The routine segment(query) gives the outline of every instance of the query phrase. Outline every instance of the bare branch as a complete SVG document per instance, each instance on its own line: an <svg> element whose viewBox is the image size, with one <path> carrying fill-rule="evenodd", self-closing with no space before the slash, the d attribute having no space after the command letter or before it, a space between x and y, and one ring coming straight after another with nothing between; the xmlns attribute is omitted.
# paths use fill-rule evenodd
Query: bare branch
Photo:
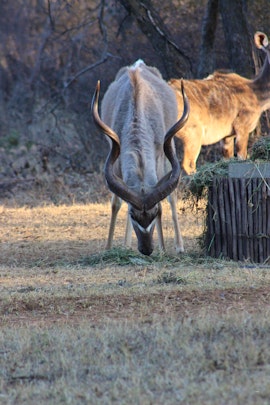
<svg viewBox="0 0 270 405"><path fill-rule="evenodd" d="M103 53L103 55L100 60L88 66L87 66L81 70L71 78L68 82L64 83L64 89L68 88L77 78L91 70L100 65L106 62L109 57L113 57L113 55L109 53Z"/></svg>
<svg viewBox="0 0 270 405"><path fill-rule="evenodd" d="M107 34L107 30L106 25L105 25L103 20L104 14L105 0L102 0L100 5L100 9L98 18L98 22L99 26L103 39L104 49L101 57L100 60L84 68L72 77L69 81L64 84L64 89L65 89L71 85L77 78L89 71L106 62L109 57L114 57L111 53L107 52L108 46Z"/></svg>
<svg viewBox="0 0 270 405"><path fill-rule="evenodd" d="M125 7L129 14L134 15L141 30L147 37L151 43L157 54L161 57L167 77L169 78L177 76L181 76L190 77L192 70L191 60L180 49L171 38L172 36L155 10L152 6L150 0L144 0L144 2L137 0L120 0L121 4Z"/></svg>

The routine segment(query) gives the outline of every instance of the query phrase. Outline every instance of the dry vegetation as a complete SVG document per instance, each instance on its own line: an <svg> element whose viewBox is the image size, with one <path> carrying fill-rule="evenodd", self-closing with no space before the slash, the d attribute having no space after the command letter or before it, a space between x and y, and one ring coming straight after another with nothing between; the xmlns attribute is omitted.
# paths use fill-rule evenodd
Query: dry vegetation
<svg viewBox="0 0 270 405"><path fill-rule="evenodd" d="M199 239L204 227L204 201L196 209L190 208L190 201L179 201L179 213L187 252L179 257L174 255L169 205L164 202L164 221L168 254L162 255L156 250L151 258L138 255L134 238L133 250L126 250L121 247L125 227L126 205L121 211L117 230L115 248L108 252L104 251L110 209L109 204L79 204L55 206L17 207L13 200L13 206L2 205L0 215L2 233L0 247L0 404L6 404L139 404L268 404L270 392L269 380L270 374L269 340L270 324L270 276L269 269L248 263L238 263L204 257L199 246Z"/></svg>

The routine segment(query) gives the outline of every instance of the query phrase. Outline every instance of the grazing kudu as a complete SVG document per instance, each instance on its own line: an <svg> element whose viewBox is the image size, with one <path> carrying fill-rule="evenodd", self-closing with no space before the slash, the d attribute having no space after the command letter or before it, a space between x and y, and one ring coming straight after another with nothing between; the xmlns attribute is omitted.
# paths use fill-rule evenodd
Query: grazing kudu
<svg viewBox="0 0 270 405"><path fill-rule="evenodd" d="M202 145L210 145L223 140L223 157L229 158L234 156L234 139L236 148L236 154L239 159L246 159L249 134L255 129L262 113L270 107L270 49L267 36L261 32L255 32L254 40L257 47L267 54L262 69L254 79L250 80L234 73L226 73L216 72L203 80L184 80L185 89L190 105L190 115L187 124L175 135L182 140L183 148L183 154L182 167L188 175L196 171L196 162ZM178 103L179 115L183 107L181 93L181 80L171 79L169 84L176 94Z"/></svg>
<svg viewBox="0 0 270 405"><path fill-rule="evenodd" d="M175 242L177 251L183 251L183 244L177 217L176 204L176 189L181 169L176 155L173 137L183 126L187 120L189 112L188 101L182 88L184 111L181 119L177 122L177 106L175 94L163 79L157 69L145 65L143 61L139 60L133 66L121 68L103 97L101 111L101 119L98 113L99 81L92 102L92 109L94 121L98 128L109 137L111 148L105 166L105 177L109 188L113 194L111 219L107 247L111 249L117 214L120 208L122 199L128 203L128 218L125 243L128 247L131 243L132 224L137 237L139 252L149 256L153 250L153 231L156 223L160 250L165 250L161 221L161 201L169 195L175 231ZM170 171L169 161L171 165Z"/></svg>

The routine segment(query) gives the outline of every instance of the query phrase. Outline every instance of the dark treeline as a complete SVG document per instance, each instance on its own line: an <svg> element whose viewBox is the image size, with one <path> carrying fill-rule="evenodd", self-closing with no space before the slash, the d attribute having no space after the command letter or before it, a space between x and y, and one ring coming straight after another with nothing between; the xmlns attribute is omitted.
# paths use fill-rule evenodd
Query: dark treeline
<svg viewBox="0 0 270 405"><path fill-rule="evenodd" d="M147 63L158 67L165 78L178 77L190 78L203 77L218 68L231 69L247 77L251 77L261 64L260 56L253 48L253 34L257 29L269 33L270 11L268 0L211 0L198 2L194 0L174 0L166 2L158 0L79 0L19 0L15 2L0 0L0 7L0 147L6 149L23 145L29 149L34 145L41 153L40 158L44 160L56 155L76 171L99 171L107 150L106 140L98 135L93 127L90 111L91 98L97 79L101 80L102 94L113 79L119 68L141 58Z"/></svg>

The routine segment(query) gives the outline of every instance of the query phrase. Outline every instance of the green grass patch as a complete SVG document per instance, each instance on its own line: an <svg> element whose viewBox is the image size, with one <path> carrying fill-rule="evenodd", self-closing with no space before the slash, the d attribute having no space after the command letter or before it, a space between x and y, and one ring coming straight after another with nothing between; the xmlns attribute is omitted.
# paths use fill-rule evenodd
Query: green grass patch
<svg viewBox="0 0 270 405"><path fill-rule="evenodd" d="M109 266L121 266L119 267L127 266L132 267L143 266L141 267L152 265L157 268L168 268L172 267L177 268L200 266L207 267L221 267L226 266L229 264L234 267L237 266L237 262L231 262L224 259L216 259L199 252L193 253L186 253L178 255L174 255L162 252L155 252L150 256L141 255L138 251L121 247L116 247L109 250L106 250L89 256L83 257L77 261L73 265L96 267L96 266L100 266L104 267Z"/></svg>
<svg viewBox="0 0 270 405"><path fill-rule="evenodd" d="M17 131L13 130L15 131L11 131L11 133L5 136L0 138L0 146L9 150L13 148L19 147L20 135Z"/></svg>
<svg viewBox="0 0 270 405"><path fill-rule="evenodd" d="M109 265L116 265L120 266L135 265L146 265L152 263L153 259L147 256L143 256L139 254L135 251L130 249L126 249L121 247L117 247L109 250L106 250L81 259L77 263L84 266Z"/></svg>
<svg viewBox="0 0 270 405"><path fill-rule="evenodd" d="M176 272L168 271L170 272L163 272L162 274L158 276L157 281L158 283L163 284L178 284L185 285L187 284L187 280L184 278L176 274Z"/></svg>
<svg viewBox="0 0 270 405"><path fill-rule="evenodd" d="M111 265L126 266L143 266L151 264L160 264L166 266L173 265L185 261L190 261L189 255L170 255L166 253L160 252L156 252L150 256L141 255L138 251L121 247L117 247L107 250L85 257L81 258L77 263L83 266Z"/></svg>

